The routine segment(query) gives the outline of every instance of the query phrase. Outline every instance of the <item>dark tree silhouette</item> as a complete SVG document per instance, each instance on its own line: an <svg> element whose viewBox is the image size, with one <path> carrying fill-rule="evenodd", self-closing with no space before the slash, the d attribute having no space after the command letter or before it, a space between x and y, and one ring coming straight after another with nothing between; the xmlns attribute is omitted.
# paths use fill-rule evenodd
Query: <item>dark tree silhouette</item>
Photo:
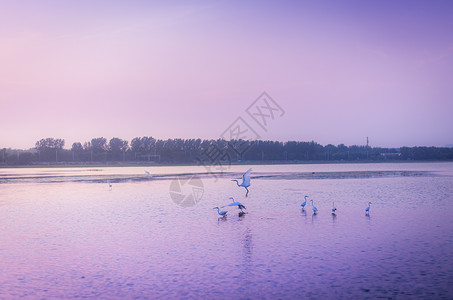
<svg viewBox="0 0 453 300"><path fill-rule="evenodd" d="M36 142L35 147L38 151L38 159L41 160L48 161L55 160L53 161L58 161L58 154L59 150L62 150L65 143L64 139L45 138L40 140Z"/></svg>
<svg viewBox="0 0 453 300"><path fill-rule="evenodd" d="M291 141L286 142L274 141L250 141L236 140L228 141L221 139L214 140L188 139L175 139L157 140L150 136L132 138L129 146L128 141L114 137L108 142L104 137L94 138L82 145L80 142L73 143L70 150L63 149L65 143L63 139L45 138L36 142L35 147L37 151L32 150L28 152L21 150L3 149L0 162L4 164L27 164L39 162L50 162L89 161L97 162L106 161L150 161L152 156L154 161L169 163L177 163L184 162L197 164L201 162L212 164L227 160L231 162L240 160L268 162L273 161L348 161L367 160L371 161L390 160L453 160L453 148L441 147L411 147L391 148L369 147L362 145L346 146L342 144L336 146L331 144L323 146L315 142Z"/></svg>
<svg viewBox="0 0 453 300"><path fill-rule="evenodd" d="M129 149L128 142L119 138L112 138L109 142L109 149L111 153L111 158L114 160L119 160L119 157L122 157L123 162L125 159L125 152Z"/></svg>
<svg viewBox="0 0 453 300"><path fill-rule="evenodd" d="M96 153L100 153L105 151L108 149L107 145L107 141L105 138L101 137L99 138L93 138L91 141L91 150L92 150Z"/></svg>
<svg viewBox="0 0 453 300"><path fill-rule="evenodd" d="M83 151L83 147L81 143L80 142L76 142L72 144L71 150L75 152L81 152Z"/></svg>

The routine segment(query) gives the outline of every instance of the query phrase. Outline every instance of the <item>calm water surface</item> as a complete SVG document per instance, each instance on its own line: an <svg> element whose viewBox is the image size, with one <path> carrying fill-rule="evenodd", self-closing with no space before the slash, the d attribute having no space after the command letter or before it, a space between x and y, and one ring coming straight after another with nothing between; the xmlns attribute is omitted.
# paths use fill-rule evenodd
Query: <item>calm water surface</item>
<svg viewBox="0 0 453 300"><path fill-rule="evenodd" d="M249 166L232 166L225 174L214 177L206 173L205 167L61 168L0 169L0 298L92 298L101 299L124 298L185 298L292 299L301 298L338 299L390 298L394 299L417 298L424 299L453 298L453 163L412 163L384 164L345 164L253 166L252 183L247 200L243 189L229 179L237 178ZM204 187L203 197L195 207L180 207L172 201L169 193L170 183L182 173L186 178L198 172ZM228 204L230 195L247 207L247 214L239 217L237 209L229 208L229 216L219 219L214 207ZM320 211L314 216L309 204L304 212L300 207L304 195L309 195ZM370 215L366 217L364 210L368 201L372 202ZM338 210L335 217L330 213L333 199ZM156 175L152 178L146 178L145 169ZM190 193L191 189L186 185L181 192Z"/></svg>

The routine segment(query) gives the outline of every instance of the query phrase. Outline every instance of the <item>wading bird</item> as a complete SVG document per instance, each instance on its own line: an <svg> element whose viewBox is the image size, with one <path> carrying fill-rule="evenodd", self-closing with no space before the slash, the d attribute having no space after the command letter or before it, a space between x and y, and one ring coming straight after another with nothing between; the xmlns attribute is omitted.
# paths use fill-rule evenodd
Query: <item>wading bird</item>
<svg viewBox="0 0 453 300"><path fill-rule="evenodd" d="M332 214L335 214L337 209L335 206L334 202L333 200Z"/></svg>
<svg viewBox="0 0 453 300"><path fill-rule="evenodd" d="M318 210L314 205L313 202L313 200L310 200L312 207L314 215L315 214L317 214Z"/></svg>
<svg viewBox="0 0 453 300"><path fill-rule="evenodd" d="M371 202L368 202L368 205L365 209L366 214L369 214L370 208L370 206Z"/></svg>
<svg viewBox="0 0 453 300"><path fill-rule="evenodd" d="M300 206L303 208L301 209L304 209L307 202L307 200L308 196L306 196L308 195L304 196L304 200L305 198L304 202L302 202Z"/></svg>
<svg viewBox="0 0 453 300"><path fill-rule="evenodd" d="M143 171L150 177L152 177L152 174L151 176L150 172L147 171L147 170Z"/></svg>
<svg viewBox="0 0 453 300"><path fill-rule="evenodd" d="M231 181L235 181L239 187L243 187L245 188L247 192L246 193L246 197L247 197L249 192L248 188L250 185L250 174L252 170L250 167L243 175L242 178L242 182L243 183L239 184L238 180L233 180Z"/></svg>
<svg viewBox="0 0 453 300"><path fill-rule="evenodd" d="M220 211L219 207L215 207L212 209L217 209L218 210L218 214L223 217L225 217L226 216L228 211Z"/></svg>
<svg viewBox="0 0 453 300"><path fill-rule="evenodd" d="M242 203L235 201L233 197L228 198L231 199L233 202L229 204L222 207L222 208L226 206L237 206L241 211L241 213L243 209L246 209L244 205Z"/></svg>

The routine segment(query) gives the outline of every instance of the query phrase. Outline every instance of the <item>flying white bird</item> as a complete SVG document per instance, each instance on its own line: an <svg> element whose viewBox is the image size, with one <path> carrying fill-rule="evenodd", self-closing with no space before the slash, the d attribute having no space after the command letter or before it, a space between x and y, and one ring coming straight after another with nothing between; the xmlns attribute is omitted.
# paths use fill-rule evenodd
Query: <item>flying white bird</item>
<svg viewBox="0 0 453 300"><path fill-rule="evenodd" d="M229 204L222 207L222 208L226 206L237 206L239 210L240 208L242 212L243 209L246 209L244 205L242 203L235 201L233 197L230 197L230 198L233 202Z"/></svg>
<svg viewBox="0 0 453 300"><path fill-rule="evenodd" d="M248 188L250 185L250 174L252 170L250 167L243 175L242 178L242 182L240 185L237 179L231 181L235 181L239 187L243 187L245 188L247 192L246 193L246 197L247 197L249 192Z"/></svg>
<svg viewBox="0 0 453 300"><path fill-rule="evenodd" d="M143 171L150 177L152 177L152 174L151 176L150 172L147 171L147 170Z"/></svg>

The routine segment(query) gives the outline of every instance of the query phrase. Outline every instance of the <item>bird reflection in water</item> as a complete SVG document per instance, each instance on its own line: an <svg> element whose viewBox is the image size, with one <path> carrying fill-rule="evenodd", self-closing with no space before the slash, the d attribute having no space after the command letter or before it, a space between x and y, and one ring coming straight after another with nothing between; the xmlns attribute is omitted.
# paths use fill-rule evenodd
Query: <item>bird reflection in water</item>
<svg viewBox="0 0 453 300"><path fill-rule="evenodd" d="M312 216L312 223L314 223L314 222L317 218L317 213L313 213Z"/></svg>
<svg viewBox="0 0 453 300"><path fill-rule="evenodd" d="M253 275L251 271L253 268L252 255L253 257L253 246L252 235L251 230L247 227L245 231L241 240L242 248L242 266L243 268L240 275L241 279L239 284L241 285L241 288L246 294L249 289L249 284L253 279ZM251 298L251 295L244 295L245 298Z"/></svg>
<svg viewBox="0 0 453 300"><path fill-rule="evenodd" d="M306 210L303 208L301 209L301 213L305 218L307 215Z"/></svg>
<svg viewBox="0 0 453 300"><path fill-rule="evenodd" d="M219 217L218 220L218 224L222 222L223 222L227 221L227 217L226 216L224 217Z"/></svg>
<svg viewBox="0 0 453 300"><path fill-rule="evenodd" d="M336 223L336 219L337 217L336 213L332 213L331 216L332 214L332 223L335 224Z"/></svg>

